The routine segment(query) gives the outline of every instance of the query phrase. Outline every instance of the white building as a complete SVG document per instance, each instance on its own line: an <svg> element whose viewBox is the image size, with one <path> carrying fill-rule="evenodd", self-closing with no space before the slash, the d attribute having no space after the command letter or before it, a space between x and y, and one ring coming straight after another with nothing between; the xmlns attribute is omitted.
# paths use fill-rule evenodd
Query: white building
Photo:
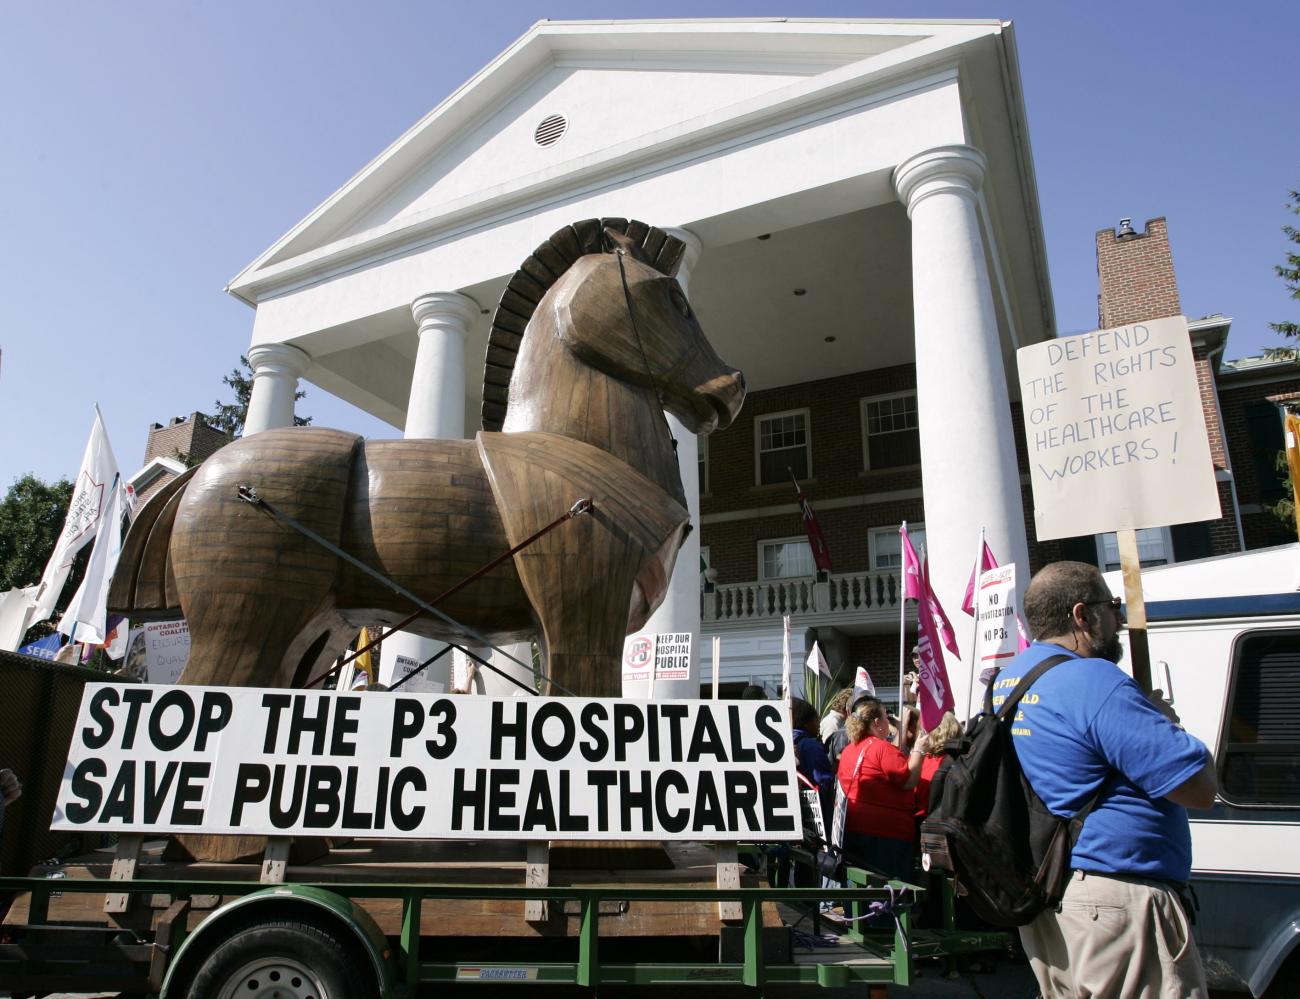
<svg viewBox="0 0 1300 999"><path fill-rule="evenodd" d="M621 216L683 231L693 251L682 272L701 323L719 353L757 390L914 361L922 467L960 488L931 488L923 500L935 588L950 609L960 602L980 526L999 555L1029 565L1010 411L1016 347L1052 336L1053 312L1013 32L1004 21L732 20L539 23L401 137L231 281L228 291L256 308L249 355L256 376L246 432L289 424L298 380L308 381L417 436L470 437L479 427L480 386L490 313L506 281L532 249L559 227L582 218ZM699 633L698 531L679 556L673 591L657 620ZM682 447L687 496L696 491L696 456Z"/></svg>

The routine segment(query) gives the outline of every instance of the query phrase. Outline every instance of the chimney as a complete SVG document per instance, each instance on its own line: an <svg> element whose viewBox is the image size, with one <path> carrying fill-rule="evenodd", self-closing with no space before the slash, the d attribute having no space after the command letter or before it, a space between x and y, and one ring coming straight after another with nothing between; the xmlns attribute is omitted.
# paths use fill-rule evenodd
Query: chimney
<svg viewBox="0 0 1300 999"><path fill-rule="evenodd" d="M1181 307L1164 217L1147 220L1145 233L1138 233L1133 229L1131 219L1121 219L1118 230L1104 229L1096 233L1096 247L1099 284L1099 328L1109 328L1123 326L1136 322L1181 314Z"/></svg>

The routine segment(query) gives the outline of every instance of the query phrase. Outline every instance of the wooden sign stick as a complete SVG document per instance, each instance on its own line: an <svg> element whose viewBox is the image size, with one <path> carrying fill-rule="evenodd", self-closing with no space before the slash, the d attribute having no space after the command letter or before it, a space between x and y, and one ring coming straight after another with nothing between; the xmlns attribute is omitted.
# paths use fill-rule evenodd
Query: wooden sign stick
<svg viewBox="0 0 1300 999"><path fill-rule="evenodd" d="M1152 686L1146 615L1140 572L1141 568L1135 531L1130 529L1116 531L1125 593L1125 614L1128 633L1132 676L1144 692L1150 693Z"/></svg>

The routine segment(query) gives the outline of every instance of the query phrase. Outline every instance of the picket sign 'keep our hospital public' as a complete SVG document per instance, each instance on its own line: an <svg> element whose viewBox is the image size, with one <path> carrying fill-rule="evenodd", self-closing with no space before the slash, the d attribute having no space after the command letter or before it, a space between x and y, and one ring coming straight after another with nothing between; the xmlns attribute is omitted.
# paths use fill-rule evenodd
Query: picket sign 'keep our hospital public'
<svg viewBox="0 0 1300 999"><path fill-rule="evenodd" d="M1220 507L1186 318L1175 316L1033 344L1017 350L1037 538L1041 540L1218 519Z"/></svg>
<svg viewBox="0 0 1300 999"><path fill-rule="evenodd" d="M666 702L544 697L489 698L372 692L359 695L236 687L87 684L52 825L67 830L365 836L466 839L621 839L794 840L802 835L788 711L781 702L683 700Z"/></svg>

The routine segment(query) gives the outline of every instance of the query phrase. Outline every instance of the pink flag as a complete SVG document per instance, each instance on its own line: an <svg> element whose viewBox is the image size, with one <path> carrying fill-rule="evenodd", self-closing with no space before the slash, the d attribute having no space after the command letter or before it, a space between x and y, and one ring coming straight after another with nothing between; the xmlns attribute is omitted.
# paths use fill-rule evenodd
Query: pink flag
<svg viewBox="0 0 1300 999"><path fill-rule="evenodd" d="M918 617L928 616L932 621L937 636L953 655L960 659L958 644L950 622L930 584L928 570L928 556L922 568L922 584L925 597L924 608L919 609Z"/></svg>
<svg viewBox="0 0 1300 999"><path fill-rule="evenodd" d="M1024 623L1018 612L1016 618L1018 642L1018 651L1023 651L1031 646L1031 641Z"/></svg>
<svg viewBox="0 0 1300 999"><path fill-rule="evenodd" d="M920 661L919 680L919 698L922 727L928 730L936 726L942 718L944 712L954 708L954 701L948 678L937 631L935 616L922 609L918 616L919 630L917 654Z"/></svg>
<svg viewBox="0 0 1300 999"><path fill-rule="evenodd" d="M998 567L998 563L987 543L984 541L981 556L977 564L973 567L963 599L961 609L970 616L975 616L975 589L980 575L989 570Z"/></svg>
<svg viewBox="0 0 1300 999"><path fill-rule="evenodd" d="M923 590L921 581L920 562L907 534L906 525L900 526L900 537L903 589L902 598L921 600Z"/></svg>

